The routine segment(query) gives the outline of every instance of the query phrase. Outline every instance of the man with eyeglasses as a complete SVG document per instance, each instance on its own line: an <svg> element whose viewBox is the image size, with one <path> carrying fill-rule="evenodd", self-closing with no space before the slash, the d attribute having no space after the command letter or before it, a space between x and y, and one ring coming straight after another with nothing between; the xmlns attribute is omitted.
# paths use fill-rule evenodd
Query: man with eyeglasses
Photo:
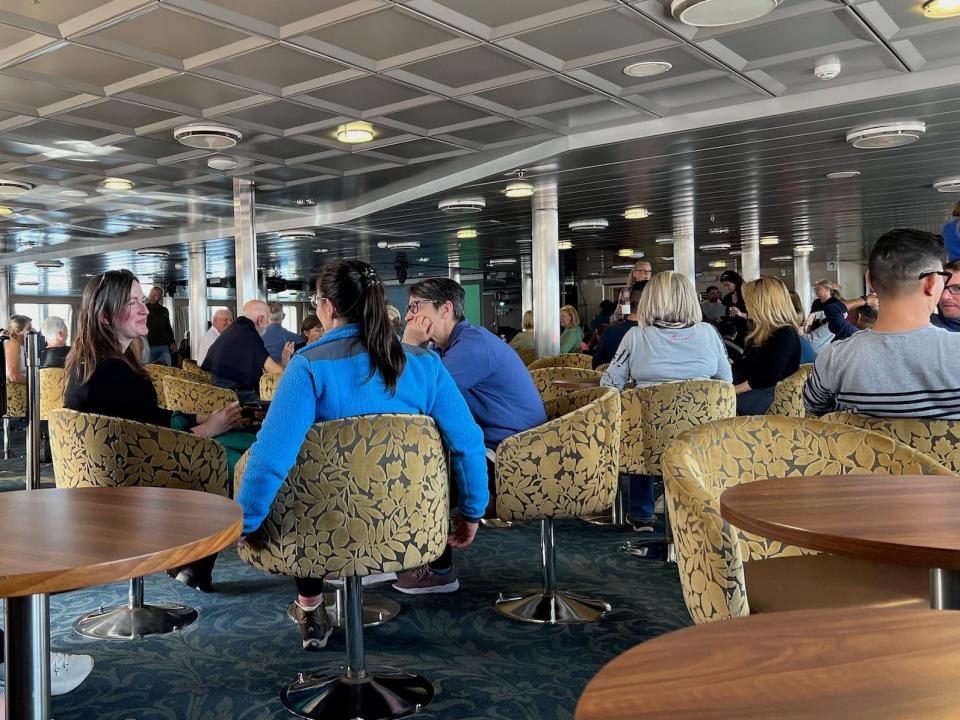
<svg viewBox="0 0 960 720"><path fill-rule="evenodd" d="M430 278L410 287L403 343L420 347L431 341L465 399L474 419L483 432L488 458L491 492L493 498L493 464L490 459L500 442L507 437L544 423L547 419L541 398L519 355L507 344L485 328L473 325L465 318L463 286L448 278ZM400 574L394 587L402 592L416 594L452 592L460 588L449 545L443 555L428 566ZM478 523L481 518L463 518L470 523Z"/></svg>
<svg viewBox="0 0 960 720"><path fill-rule="evenodd" d="M831 344L818 355L803 392L804 403L808 412L818 416L834 411L848 411L867 416L960 419L960 367L955 360L960 354L960 336L931 324L931 314L945 295L944 287L952 282L956 272L943 270L944 246L937 236L919 230L902 228L888 232L877 241L869 260L868 284L875 289L879 299L878 316L873 327Z"/></svg>
<svg viewBox="0 0 960 720"><path fill-rule="evenodd" d="M932 315L930 319L933 325L952 332L960 332L960 259L951 262L944 266L944 270L951 273L951 278L947 281L940 299L937 312Z"/></svg>

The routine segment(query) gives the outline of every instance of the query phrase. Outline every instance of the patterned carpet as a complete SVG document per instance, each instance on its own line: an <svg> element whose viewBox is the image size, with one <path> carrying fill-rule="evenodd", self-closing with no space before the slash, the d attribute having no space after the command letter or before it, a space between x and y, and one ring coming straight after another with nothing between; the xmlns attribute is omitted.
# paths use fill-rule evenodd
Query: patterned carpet
<svg viewBox="0 0 960 720"><path fill-rule="evenodd" d="M455 594L413 597L387 590L404 608L395 620L365 632L368 664L393 665L422 674L434 683L437 697L417 717L425 719L564 720L571 718L584 685L607 661L639 642L690 623L680 595L675 566L630 557L615 551L621 541L638 537L634 533L594 527L574 520L557 523L560 587L606 598L615 609L604 621L586 626L547 627L511 621L497 614L491 606L498 591L535 587L539 581L539 524L531 523L500 530L482 529L474 545L456 555L463 588ZM300 650L298 633L284 612L293 595L292 580L263 574L242 563L232 549L222 554L215 571L216 595L198 594L160 574L146 578L146 602L181 602L199 609L200 620L179 634L128 642L90 641L76 634L70 625L80 615L101 605L124 603L126 583L90 588L51 597L51 646L57 650L94 655L96 666L80 689L52 700L56 720L261 720L290 717L279 703L277 692L299 672L335 667L344 661L344 635L336 630L325 652L308 653ZM0 462L0 489L22 489L23 459ZM637 692L642 692L642 678L637 678Z"/></svg>

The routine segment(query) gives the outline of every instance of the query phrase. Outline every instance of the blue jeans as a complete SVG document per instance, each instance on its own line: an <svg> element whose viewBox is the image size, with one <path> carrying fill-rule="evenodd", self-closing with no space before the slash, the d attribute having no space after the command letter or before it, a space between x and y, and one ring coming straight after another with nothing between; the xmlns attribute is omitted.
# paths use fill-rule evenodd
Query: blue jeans
<svg viewBox="0 0 960 720"><path fill-rule="evenodd" d="M655 519L654 476L646 475L628 474L629 488L629 508L628 512L632 520L639 522L650 522Z"/></svg>
<svg viewBox="0 0 960 720"><path fill-rule="evenodd" d="M158 362L165 365L170 366L173 364L169 347L164 345L165 346L150 346L150 362Z"/></svg>

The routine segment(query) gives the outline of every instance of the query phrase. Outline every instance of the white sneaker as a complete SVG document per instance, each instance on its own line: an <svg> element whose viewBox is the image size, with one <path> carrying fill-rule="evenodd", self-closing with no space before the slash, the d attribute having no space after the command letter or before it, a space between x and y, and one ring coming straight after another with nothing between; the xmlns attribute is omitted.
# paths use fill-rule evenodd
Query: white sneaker
<svg viewBox="0 0 960 720"><path fill-rule="evenodd" d="M365 587L395 581L398 575L394 572L386 572L388 573L373 574L362 577L362 586ZM342 586L344 582L343 578L337 577L327 577L326 582L336 587Z"/></svg>
<svg viewBox="0 0 960 720"><path fill-rule="evenodd" d="M93 658L88 655L76 655L58 652L51 652L51 670L50 674L51 686L51 694L55 696L62 695L70 692L80 685L88 676L91 672L94 664Z"/></svg>
<svg viewBox="0 0 960 720"><path fill-rule="evenodd" d="M658 515L664 514L664 497L665 496L661 495L656 498L654 513Z"/></svg>

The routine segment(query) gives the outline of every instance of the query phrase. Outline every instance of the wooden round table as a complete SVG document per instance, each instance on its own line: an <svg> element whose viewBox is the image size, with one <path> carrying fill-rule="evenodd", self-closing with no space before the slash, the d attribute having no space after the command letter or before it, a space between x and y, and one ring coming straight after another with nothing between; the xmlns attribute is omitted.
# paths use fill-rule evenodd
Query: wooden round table
<svg viewBox="0 0 960 720"><path fill-rule="evenodd" d="M571 377L567 378L555 378L551 383L558 387L575 390L595 388L600 386L600 382L599 378L595 379L591 378Z"/></svg>
<svg viewBox="0 0 960 720"><path fill-rule="evenodd" d="M139 487L36 490L0 493L0 596L6 599L7 705L9 718L45 718L49 707L48 638L38 638L37 627L46 627L39 616L47 610L46 594L137 577L192 562L228 547L242 532L242 510L229 499L205 493L174 489Z"/></svg>
<svg viewBox="0 0 960 720"><path fill-rule="evenodd" d="M784 612L756 615L682 629L638 645L603 667L587 686L577 705L575 720L773 720L850 720L855 717L876 720L946 720L955 718L960 701L960 614L920 609L895 609L884 608Z"/></svg>
<svg viewBox="0 0 960 720"><path fill-rule="evenodd" d="M960 609L960 478L949 476L846 475L803 477L763 480L731 487L720 495L720 514L734 526L761 536L812 549L898 565L927 567L931 569L931 605L939 609Z"/></svg>

